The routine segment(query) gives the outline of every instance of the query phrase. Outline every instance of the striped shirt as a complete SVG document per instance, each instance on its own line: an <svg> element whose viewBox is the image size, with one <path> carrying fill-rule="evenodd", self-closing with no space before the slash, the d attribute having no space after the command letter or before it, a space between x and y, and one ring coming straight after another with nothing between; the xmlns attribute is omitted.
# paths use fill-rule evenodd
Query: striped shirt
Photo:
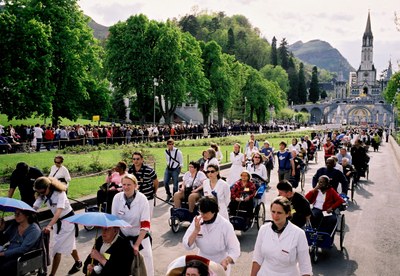
<svg viewBox="0 0 400 276"><path fill-rule="evenodd" d="M128 173L133 174L137 178L139 187L139 191L145 195L148 200L150 200L154 198L154 188L153 181L157 179L157 176L155 172L152 168L147 165L143 164L137 172L134 165L133 165L129 168Z"/></svg>

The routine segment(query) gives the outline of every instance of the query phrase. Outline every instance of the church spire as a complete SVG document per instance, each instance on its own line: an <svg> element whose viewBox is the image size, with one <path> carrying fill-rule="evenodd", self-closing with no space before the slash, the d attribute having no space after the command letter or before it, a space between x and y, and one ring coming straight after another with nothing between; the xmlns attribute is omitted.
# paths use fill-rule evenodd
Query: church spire
<svg viewBox="0 0 400 276"><path fill-rule="evenodd" d="M363 37L363 47L372 47L373 45L373 36L371 28L370 12L369 10L368 15L367 22L365 30Z"/></svg>
<svg viewBox="0 0 400 276"><path fill-rule="evenodd" d="M388 68L386 74L386 80L390 80L392 76L393 72L392 74L392 65L391 60L390 58Z"/></svg>

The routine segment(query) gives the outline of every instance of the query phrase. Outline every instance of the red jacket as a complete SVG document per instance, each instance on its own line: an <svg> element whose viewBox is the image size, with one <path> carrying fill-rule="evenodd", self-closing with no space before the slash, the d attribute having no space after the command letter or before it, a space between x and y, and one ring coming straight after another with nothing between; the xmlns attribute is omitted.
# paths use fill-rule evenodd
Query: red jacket
<svg viewBox="0 0 400 276"><path fill-rule="evenodd" d="M326 191L326 195L325 200L323 204L323 211L325 211L330 208L335 209L339 207L344 201L335 190L331 187ZM312 204L314 204L316 200L318 194L318 190L313 189L306 194L306 199Z"/></svg>

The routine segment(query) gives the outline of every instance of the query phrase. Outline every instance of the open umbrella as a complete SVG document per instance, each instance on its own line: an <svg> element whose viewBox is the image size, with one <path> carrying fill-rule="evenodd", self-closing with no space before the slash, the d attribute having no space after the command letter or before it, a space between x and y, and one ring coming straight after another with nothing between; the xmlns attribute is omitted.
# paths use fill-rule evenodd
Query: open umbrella
<svg viewBox="0 0 400 276"><path fill-rule="evenodd" d="M109 214L100 212L84 212L86 213L78 214L65 218L64 220L69 222L74 223L80 224L85 226L106 227L132 227L130 224L114 215Z"/></svg>
<svg viewBox="0 0 400 276"><path fill-rule="evenodd" d="M36 212L36 210L26 203L20 200L15 199L6 197L0 197L0 211L7 212L14 212L16 209L25 210L29 211Z"/></svg>

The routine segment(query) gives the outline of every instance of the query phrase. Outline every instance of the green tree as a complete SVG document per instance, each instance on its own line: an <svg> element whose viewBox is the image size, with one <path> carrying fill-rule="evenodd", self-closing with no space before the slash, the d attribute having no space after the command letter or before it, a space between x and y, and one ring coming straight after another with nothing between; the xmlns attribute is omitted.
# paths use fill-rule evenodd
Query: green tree
<svg viewBox="0 0 400 276"><path fill-rule="evenodd" d="M263 67L260 71L264 78L270 81L274 81L279 85L280 89L284 91L284 96L283 100L286 100L287 96L286 96L288 92L290 87L287 73L280 65L274 66L270 64L268 64Z"/></svg>
<svg viewBox="0 0 400 276"><path fill-rule="evenodd" d="M183 32L189 32L192 36L196 37L199 29L200 25L198 21L196 16L192 15L186 15L180 19L178 23L181 28Z"/></svg>
<svg viewBox="0 0 400 276"><path fill-rule="evenodd" d="M299 79L298 74L294 60L292 54L289 58L289 62L288 69L287 68L289 82L290 88L288 94L288 104L298 104L299 102L299 96L298 92L299 84Z"/></svg>
<svg viewBox="0 0 400 276"><path fill-rule="evenodd" d="M50 80L51 57L50 42L51 30L49 26L39 21L30 15L34 12L26 1L5 1L5 5L4 10L0 12L0 92L0 112L8 115L9 121L13 118L24 119L33 115L33 114L49 116L51 113L51 100L54 92Z"/></svg>
<svg viewBox="0 0 400 276"><path fill-rule="evenodd" d="M321 99L326 99L327 97L328 96L326 91L324 90L323 89L320 95Z"/></svg>
<svg viewBox="0 0 400 276"><path fill-rule="evenodd" d="M223 117L230 106L231 100L231 92L233 88L233 84L231 66L233 66L233 61L229 55L223 55L221 47L214 41L212 41L204 45L203 54L205 76L206 76L210 83L210 92L204 100L200 99L200 105L203 116L204 123L207 123L207 119L214 107L217 107L218 113L218 119L219 123L222 123Z"/></svg>
<svg viewBox="0 0 400 276"><path fill-rule="evenodd" d="M278 49L278 63L283 69L288 70L289 66L289 53L287 48L288 46L288 42L287 44L286 38L283 38Z"/></svg>
<svg viewBox="0 0 400 276"><path fill-rule="evenodd" d="M170 122L177 106L188 99L189 94L193 93L192 98L207 88L207 83L201 71L202 66L201 51L198 43L188 34L183 34L172 22L161 23L150 21L143 15L131 16L126 22L120 22L110 28L110 36L107 45L107 65L113 85L125 95L134 92L136 96L133 108L138 109L141 121L152 118L154 96L158 96L158 108L168 124ZM154 80L159 84L154 90Z"/></svg>
<svg viewBox="0 0 400 276"><path fill-rule="evenodd" d="M233 27L229 28L228 33L227 49L227 53L233 55L234 55L235 51L235 36L232 28Z"/></svg>
<svg viewBox="0 0 400 276"><path fill-rule="evenodd" d="M74 120L78 118L86 101L92 101L91 96L98 97L97 93L106 91L105 87L99 88L94 91L89 91L90 88L95 88L91 84L96 81L98 86L107 82L99 82L101 76L98 71L101 71L101 49L93 36L92 30L88 26L88 19L80 10L76 0L59 2L55 3L50 0L33 0L28 3L36 8L34 16L51 27L51 39L50 39L52 55L51 75L50 80L53 87L54 95L51 100L52 106L52 116L53 124L57 123L61 117L69 118Z"/></svg>
<svg viewBox="0 0 400 276"><path fill-rule="evenodd" d="M385 100L389 103L391 103L395 102L397 107L399 107L400 105L399 97L400 85L400 72L396 72L396 73L392 75L391 79L390 79L386 88L384 92L384 96Z"/></svg>
<svg viewBox="0 0 400 276"><path fill-rule="evenodd" d="M16 1L6 1L5 12L19 18L18 21L30 24L29 29L23 28L16 32L22 34L18 38L13 34L13 39L4 41L3 47L7 48L14 47L19 56L19 61L26 60L36 61L23 69L25 76L16 71L6 73L11 74L17 73L28 82L32 83L31 87L27 84L28 91L18 88L18 93L34 92L24 101L19 102L31 109L31 113L19 114L19 117L30 116L34 111L38 115L51 115L54 125L62 117L74 120L89 110L84 110L86 103L94 100L91 96L98 97L96 100L108 98L102 94L99 98L98 93L106 92L107 83L102 81L101 66L101 50L93 36L92 31L88 26L88 20L79 9L75 0L56 2L48 0L25 0ZM43 96L38 98L36 90L40 87ZM39 104L30 105L33 96ZM38 64L42 66L39 74ZM29 51L23 49L28 45ZM46 104L47 110L42 109ZM104 108L108 107L104 103ZM35 106L39 107L35 111ZM43 49L45 44L47 48Z"/></svg>
<svg viewBox="0 0 400 276"><path fill-rule="evenodd" d="M271 47L271 63L273 66L277 66L278 64L278 59L277 44L277 40L275 36L274 36L272 40Z"/></svg>
<svg viewBox="0 0 400 276"><path fill-rule="evenodd" d="M299 66L298 81L298 93L299 103L301 104L305 104L307 101L307 87L305 77L304 68L304 64L301 62Z"/></svg>
<svg viewBox="0 0 400 276"><path fill-rule="evenodd" d="M108 73L108 77L118 93L124 96L134 92L136 98L132 104L132 109L137 111L139 121L145 122L146 118L150 119L153 112L153 79L159 76L153 66L153 53L156 42L159 36L159 27L157 23L153 21L149 21L146 16L143 15L131 16L126 22L119 22L109 28L110 34L106 46L107 55L106 56L106 69Z"/></svg>
<svg viewBox="0 0 400 276"><path fill-rule="evenodd" d="M266 115L269 110L269 106L274 106L276 110L280 110L284 105L281 94L284 93L280 88L276 82L271 82L263 78L262 74L258 71L253 68L249 67L248 70L249 71L246 83L242 90L243 97L246 97L248 109L246 109L249 113L250 122L253 122L255 116L258 123L265 122Z"/></svg>
<svg viewBox="0 0 400 276"><path fill-rule="evenodd" d="M318 77L318 69L315 65L312 70L312 74L309 92L309 100L314 103L316 103L319 99L320 95Z"/></svg>

